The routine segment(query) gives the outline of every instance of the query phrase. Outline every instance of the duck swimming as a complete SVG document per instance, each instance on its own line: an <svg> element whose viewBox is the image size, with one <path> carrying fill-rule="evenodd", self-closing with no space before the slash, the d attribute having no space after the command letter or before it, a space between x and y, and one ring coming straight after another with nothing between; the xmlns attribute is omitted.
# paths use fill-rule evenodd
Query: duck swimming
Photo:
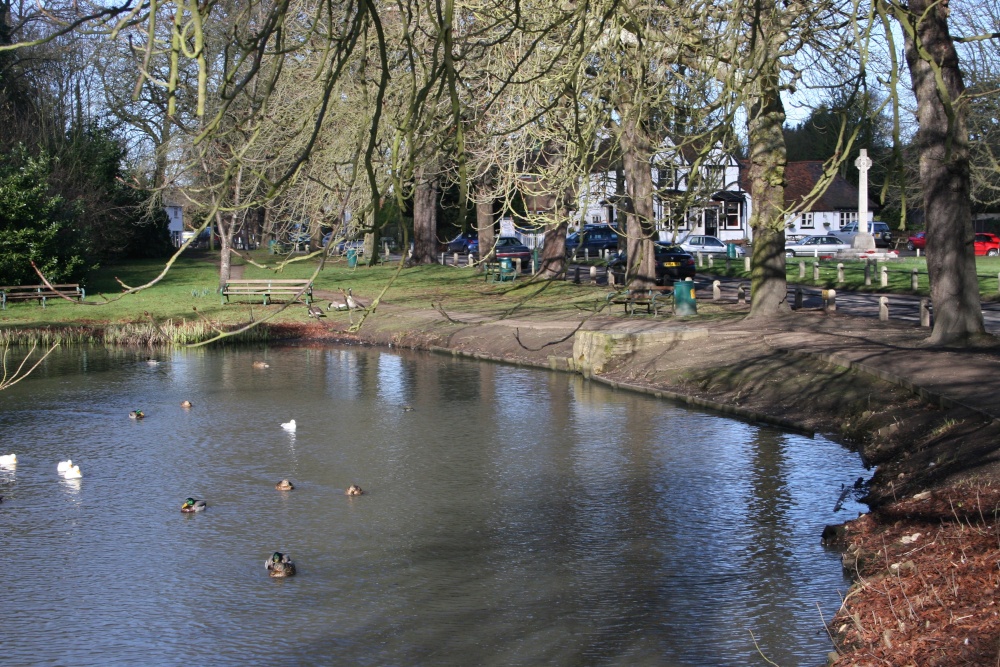
<svg viewBox="0 0 1000 667"><path fill-rule="evenodd" d="M296 568L289 556L280 552L274 552L270 558L265 561L265 567L268 571L270 577L287 577L296 575Z"/></svg>
<svg viewBox="0 0 1000 667"><path fill-rule="evenodd" d="M286 423L282 423L281 426L284 430L292 432L296 431L296 423L294 419L293 419Z"/></svg>
<svg viewBox="0 0 1000 667"><path fill-rule="evenodd" d="M205 510L207 506L206 500L198 500L191 498L187 498L185 502L182 505L180 511L184 513L190 513L199 512Z"/></svg>
<svg viewBox="0 0 1000 667"><path fill-rule="evenodd" d="M283 479L277 483L275 487L278 490L289 491L294 489L294 485L287 479Z"/></svg>
<svg viewBox="0 0 1000 667"><path fill-rule="evenodd" d="M63 477L66 479L77 479L82 478L82 474L80 469L78 465L72 465L62 472Z"/></svg>
<svg viewBox="0 0 1000 667"><path fill-rule="evenodd" d="M69 460L59 462L57 465L57 472L63 473L67 471L74 466L71 459L67 459Z"/></svg>
<svg viewBox="0 0 1000 667"><path fill-rule="evenodd" d="M345 492L346 495L351 496L358 496L363 495L364 492L361 487L355 484L351 484Z"/></svg>
<svg viewBox="0 0 1000 667"><path fill-rule="evenodd" d="M193 405L190 401L186 400L185 400L180 403L180 407L188 409L193 407Z"/></svg>
<svg viewBox="0 0 1000 667"><path fill-rule="evenodd" d="M139 420L145 417L144 413L140 410L138 410L129 412L129 418Z"/></svg>
<svg viewBox="0 0 1000 667"><path fill-rule="evenodd" d="M11 466L16 465L17 461L16 454L12 454L0 455L0 465Z"/></svg>
<svg viewBox="0 0 1000 667"><path fill-rule="evenodd" d="M269 364L267 362L261 361L254 361L252 365L253 365L254 368L268 368Z"/></svg>

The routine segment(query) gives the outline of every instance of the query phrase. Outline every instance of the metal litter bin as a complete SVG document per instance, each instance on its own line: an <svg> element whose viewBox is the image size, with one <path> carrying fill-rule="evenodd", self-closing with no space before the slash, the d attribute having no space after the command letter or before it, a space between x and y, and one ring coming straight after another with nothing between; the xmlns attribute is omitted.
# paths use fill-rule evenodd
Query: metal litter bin
<svg viewBox="0 0 1000 667"><path fill-rule="evenodd" d="M737 252L736 243L726 243L726 257L729 259L735 259L738 257Z"/></svg>
<svg viewBox="0 0 1000 667"><path fill-rule="evenodd" d="M674 309L676 315L680 316L697 315L697 308L693 282L689 280L679 281L674 283Z"/></svg>
<svg viewBox="0 0 1000 667"><path fill-rule="evenodd" d="M346 255L348 268L356 268L358 255L357 249L351 248L346 251Z"/></svg>

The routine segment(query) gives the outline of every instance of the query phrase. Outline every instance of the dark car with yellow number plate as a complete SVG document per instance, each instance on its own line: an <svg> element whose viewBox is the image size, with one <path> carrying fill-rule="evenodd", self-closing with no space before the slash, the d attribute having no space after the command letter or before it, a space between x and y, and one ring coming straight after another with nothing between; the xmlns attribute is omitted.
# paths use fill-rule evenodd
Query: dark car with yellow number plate
<svg viewBox="0 0 1000 667"><path fill-rule="evenodd" d="M670 285L675 281L694 277L696 273L696 263L693 256L676 244L656 243L654 247L656 270L656 284L661 285ZM608 269L614 276L616 283L620 285L624 283L627 260L625 253L619 253L616 257L609 261Z"/></svg>

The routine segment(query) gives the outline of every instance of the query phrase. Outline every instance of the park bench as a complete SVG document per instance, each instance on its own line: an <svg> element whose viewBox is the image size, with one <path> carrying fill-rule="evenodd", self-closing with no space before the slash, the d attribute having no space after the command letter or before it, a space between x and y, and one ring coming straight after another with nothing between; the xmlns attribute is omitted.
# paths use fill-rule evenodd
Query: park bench
<svg viewBox="0 0 1000 667"><path fill-rule="evenodd" d="M290 297L296 300L304 298L306 304L311 303L313 290L312 281L305 279L241 279L226 281L222 291L225 303L229 302L230 296L262 296L264 305L276 297Z"/></svg>
<svg viewBox="0 0 1000 667"><path fill-rule="evenodd" d="M673 291L661 292L653 290L624 290L607 293L606 301L608 305L615 304L624 305L625 311L630 316L635 314L637 307L644 307L647 314L658 315L661 307L673 303Z"/></svg>
<svg viewBox="0 0 1000 667"><path fill-rule="evenodd" d="M8 301L37 299L44 309L47 298L57 298L68 297L82 302L85 297L85 290L78 284L55 284L50 286L42 284L36 285L6 286L0 286L0 308L5 309Z"/></svg>

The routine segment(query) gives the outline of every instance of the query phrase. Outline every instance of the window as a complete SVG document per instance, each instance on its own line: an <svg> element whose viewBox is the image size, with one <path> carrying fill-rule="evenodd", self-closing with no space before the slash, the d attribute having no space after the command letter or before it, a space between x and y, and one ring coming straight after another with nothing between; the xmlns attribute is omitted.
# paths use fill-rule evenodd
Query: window
<svg viewBox="0 0 1000 667"><path fill-rule="evenodd" d="M740 221L741 217L741 206L740 202L725 202L725 219L724 223L726 229L740 229L741 227Z"/></svg>
<svg viewBox="0 0 1000 667"><path fill-rule="evenodd" d="M803 229L814 229L814 216L813 212L803 212L801 215L801 222L800 227Z"/></svg>
<svg viewBox="0 0 1000 667"><path fill-rule="evenodd" d="M601 216L596 214L592 216L592 223L595 224L601 224L602 222Z"/></svg>
<svg viewBox="0 0 1000 667"><path fill-rule="evenodd" d="M848 227L847 226L852 223L856 225L858 221L858 211L841 211L839 215L840 215L840 228Z"/></svg>

